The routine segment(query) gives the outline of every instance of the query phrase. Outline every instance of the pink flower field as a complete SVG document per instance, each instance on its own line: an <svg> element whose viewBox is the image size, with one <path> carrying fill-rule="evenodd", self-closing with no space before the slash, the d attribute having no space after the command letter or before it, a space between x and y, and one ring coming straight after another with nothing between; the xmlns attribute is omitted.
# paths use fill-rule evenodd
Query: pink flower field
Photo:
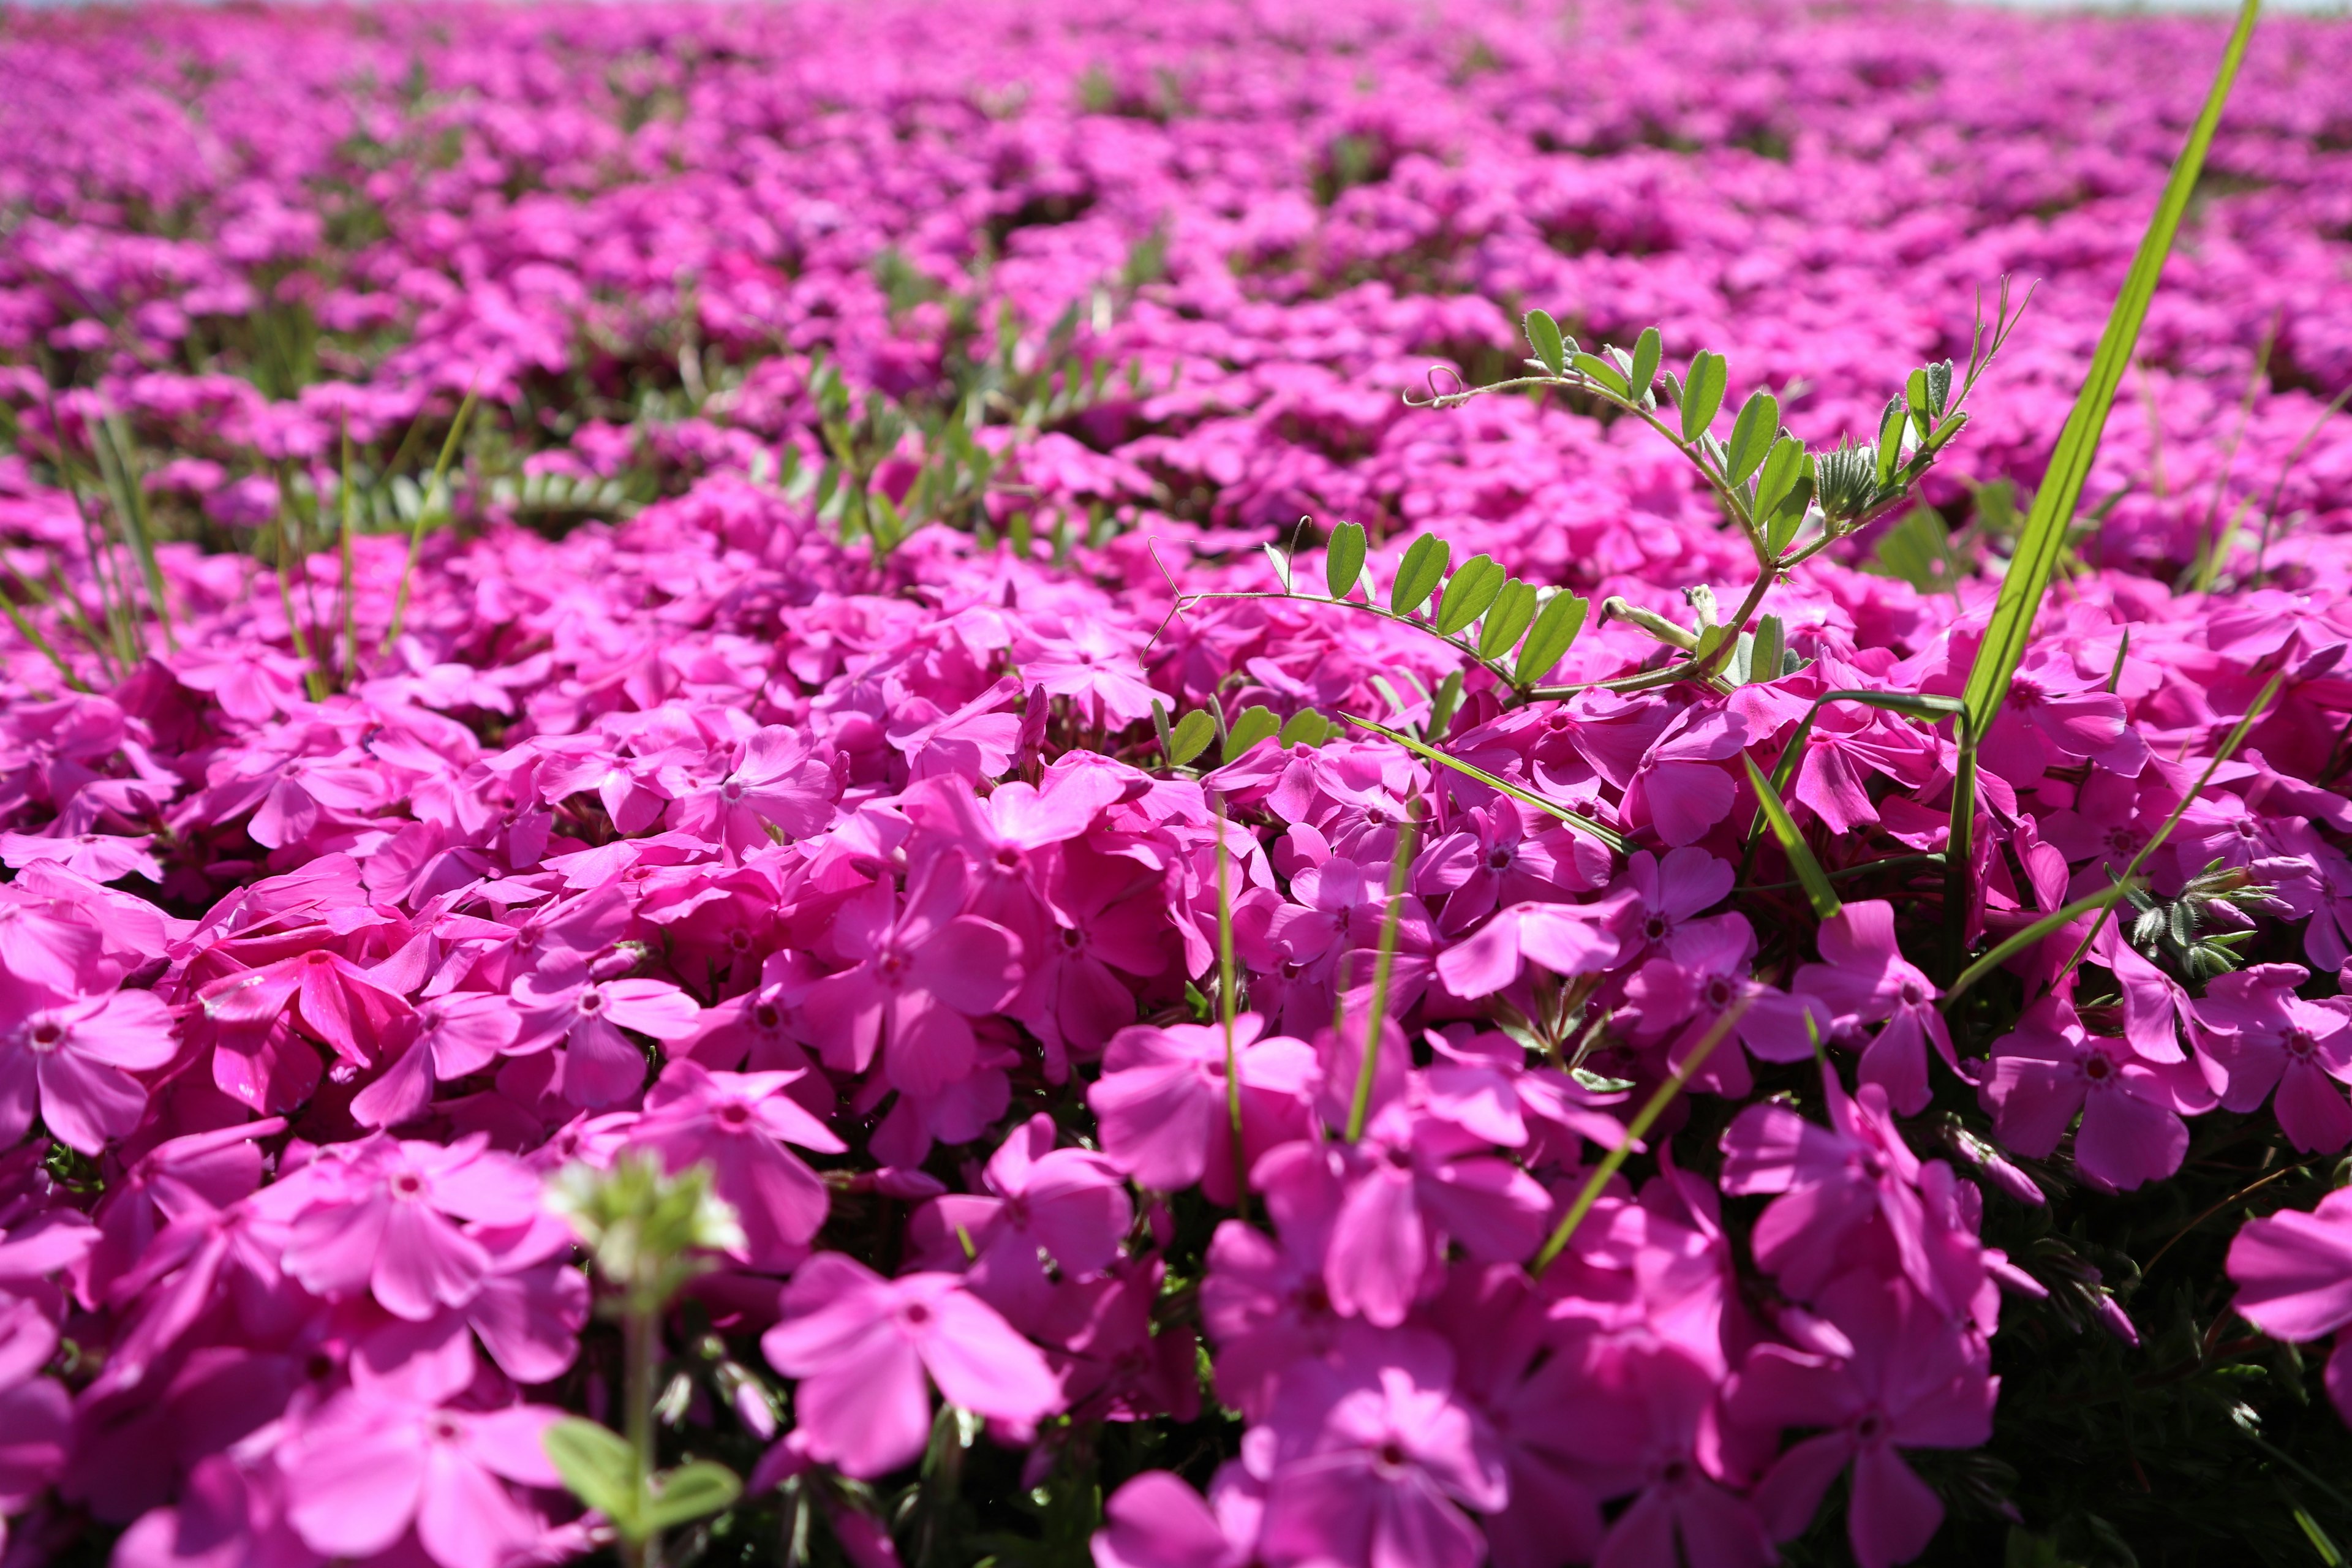
<svg viewBox="0 0 2352 1568"><path fill-rule="evenodd" d="M2036 16L1912 0L861 0L835 5L0 11L0 1565L487 1568L563 1561L929 1568L1469 1568L2341 1563L2351 1536L2352 1244L2352 23Z"/></svg>

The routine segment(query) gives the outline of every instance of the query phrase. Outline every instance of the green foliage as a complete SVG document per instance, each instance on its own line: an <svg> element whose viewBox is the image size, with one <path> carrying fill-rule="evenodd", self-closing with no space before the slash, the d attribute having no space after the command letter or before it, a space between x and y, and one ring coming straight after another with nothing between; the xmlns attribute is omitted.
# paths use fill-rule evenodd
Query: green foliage
<svg viewBox="0 0 2352 1568"><path fill-rule="evenodd" d="M1424 535L1409 546L1391 591L1391 610L1399 616L1416 613L1442 584L1451 554L1451 544L1433 535Z"/></svg>
<svg viewBox="0 0 2352 1568"><path fill-rule="evenodd" d="M1828 920L1838 914L1843 907L1819 861L1770 781L1748 752L1740 753L1751 785L1758 797L1759 809L1797 876L1818 919Z"/></svg>
<svg viewBox="0 0 2352 1568"><path fill-rule="evenodd" d="M1570 648L1587 619L1590 601L1566 590L1559 590L1545 602L1528 633L1513 672L1513 683L1523 689L1530 687L1549 674Z"/></svg>
<svg viewBox="0 0 2352 1568"><path fill-rule="evenodd" d="M1330 596L1335 599L1345 599L1360 579L1366 556L1367 542L1365 531L1360 524L1350 521L1341 523L1333 531L1327 552L1326 582Z"/></svg>

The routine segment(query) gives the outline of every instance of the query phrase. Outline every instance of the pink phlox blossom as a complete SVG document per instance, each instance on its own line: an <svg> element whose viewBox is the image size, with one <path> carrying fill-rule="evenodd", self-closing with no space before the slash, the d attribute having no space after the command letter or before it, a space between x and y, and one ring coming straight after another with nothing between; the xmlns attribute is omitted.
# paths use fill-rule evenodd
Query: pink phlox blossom
<svg viewBox="0 0 2352 1568"><path fill-rule="evenodd" d="M1903 956L1895 933L1893 908L1885 900L1851 901L1822 924L1816 936L1823 963L1801 966L1791 984L1795 991L1820 999L1833 1019L1824 1041L1849 1042L1869 1023L1884 1026L1863 1049L1857 1071L1861 1083L1882 1085L1893 1108L1902 1115L1917 1114L1932 1098L1926 1049L1929 1045L1957 1072L1957 1060L1948 1029L1934 1001L1940 993L1926 973Z"/></svg>
<svg viewBox="0 0 2352 1568"><path fill-rule="evenodd" d="M2284 1211L2248 1221L2231 1241L2226 1269L2238 1288L2233 1309L2268 1335L2293 1342L2312 1342L2334 1332L2338 1337L2324 1374L2330 1398L2344 1419L2352 1423L2352 1334L2343 1331L2352 1327L2352 1189L2329 1192L2311 1212Z"/></svg>
<svg viewBox="0 0 2352 1568"><path fill-rule="evenodd" d="M1672 1344L1634 1337L1589 1336L1559 1349L1540 1379L1550 1397L1539 1407L1544 1447L1572 1463L1574 1475L1596 1497L1633 1499L1612 1523L1594 1561L1599 1568L1642 1568L1679 1562L1692 1568L1761 1568L1776 1560L1764 1524L1738 1489L1745 1480L1725 1436L1717 1376L1706 1364Z"/></svg>
<svg viewBox="0 0 2352 1568"><path fill-rule="evenodd" d="M1689 1080L1703 1090L1727 1096L1745 1096L1754 1086L1746 1054L1771 1062L1804 1061L1813 1054L1813 1034L1828 1034L1828 1009L1808 995L1790 994L1753 979L1750 970L1756 943L1745 917L1730 914L1685 926L1677 944L1682 959L1652 958L1624 982L1628 1021L1642 1037L1674 1036L1665 1057L1669 1070L1680 1072L1728 1014L1728 1040L1717 1044Z"/></svg>
<svg viewBox="0 0 2352 1568"><path fill-rule="evenodd" d="M1015 1427L1032 1426L1061 1405L1059 1386L1043 1354L953 1275L926 1272L887 1280L845 1255L825 1251L803 1263L782 1296L782 1320L761 1337L762 1351L777 1371L800 1380L794 1400L800 1425L793 1439L808 1457L862 1478L882 1475L918 1457L932 1424L925 1374L950 1403Z"/></svg>
<svg viewBox="0 0 2352 1568"><path fill-rule="evenodd" d="M593 1108L613 1104L635 1093L644 1085L647 1063L642 1051L621 1032L626 1028L665 1041L689 1037L699 1025L700 1006L673 984L654 978L600 979L574 955L571 962L557 962L515 983L512 998L522 1013L518 1037L509 1053L519 1057L553 1048L559 1062L559 1091L573 1104Z"/></svg>
<svg viewBox="0 0 2352 1568"><path fill-rule="evenodd" d="M408 1021L413 1010L405 996L365 966L326 946L316 946L207 984L197 994L202 1015L220 1035L248 1041L265 1035L282 1019L353 1066L372 1066L380 1059L391 1037Z"/></svg>
<svg viewBox="0 0 2352 1568"><path fill-rule="evenodd" d="M1073 707L1090 721L1115 729L1151 718L1153 700L1166 701L1147 684L1137 658L1137 643L1127 634L1096 618L1040 617L1032 620L1028 635L1016 641L1013 653L1026 682L1051 696L1073 698Z"/></svg>
<svg viewBox="0 0 2352 1568"><path fill-rule="evenodd" d="M1228 1461L1213 1477L1206 1500L1170 1471L1147 1471L1128 1481L1104 1503L1105 1527L1091 1539L1096 1568L1253 1568L1265 1505L1265 1487L1238 1461Z"/></svg>
<svg viewBox="0 0 2352 1568"><path fill-rule="evenodd" d="M110 1187L96 1214L101 1237L92 1260L92 1292L103 1297L112 1283L147 1257L159 1233L174 1224L208 1215L249 1196L261 1184L267 1161L258 1142L282 1131L287 1124L280 1119L269 1118L164 1141L145 1151Z"/></svg>
<svg viewBox="0 0 2352 1568"><path fill-rule="evenodd" d="M1941 1500L1901 1457L1901 1448L1965 1448L1988 1442L1999 1380L1988 1375L1989 1351L1980 1340L1898 1280L1857 1271L1830 1283L1818 1307L1847 1348L1833 1355L1768 1342L1750 1352L1727 1403L1736 1418L1759 1426L1824 1428L1782 1454L1758 1489L1756 1501L1777 1539L1790 1540L1806 1529L1829 1485L1850 1466L1854 1475L1847 1514L1847 1534L1861 1568L1889 1568L1922 1552L1944 1518Z"/></svg>
<svg viewBox="0 0 2352 1568"><path fill-rule="evenodd" d="M264 1456L247 1460L223 1452L204 1457L191 1468L176 1503L143 1513L116 1542L114 1561L121 1568L318 1568L324 1557L303 1543L285 1520L280 1475Z"/></svg>
<svg viewBox="0 0 2352 1568"><path fill-rule="evenodd" d="M545 1531L539 1515L513 1495L510 1486L556 1489L562 1483L542 1445L543 1433L561 1413L546 1406L520 1405L485 1411L444 1407L354 1390L339 1395L301 1425L283 1451L288 1521L307 1546L329 1557L366 1558L396 1546L412 1528L425 1554L442 1568L496 1568L532 1549Z"/></svg>
<svg viewBox="0 0 2352 1568"><path fill-rule="evenodd" d="M908 1229L917 1265L933 1268L969 1268L970 1289L1018 1322L1031 1320L1050 1295L1049 1263L1067 1280L1098 1274L1114 1261L1135 1215L1118 1166L1106 1155L1082 1149L1056 1149L1057 1131L1051 1118L1041 1113L1011 1132L983 1171L984 1194L942 1196L918 1212Z"/></svg>
<svg viewBox="0 0 2352 1568"><path fill-rule="evenodd" d="M1245 1437L1244 1462L1266 1489L1261 1551L1269 1562L1325 1563L1359 1568L1475 1568L1485 1555L1484 1541L1464 1511L1496 1512L1508 1501L1507 1479L1500 1450L1486 1421L1454 1393L1454 1357L1443 1339L1422 1331L1377 1331L1360 1326L1345 1332L1328 1357L1301 1363L1286 1376L1268 1423Z"/></svg>
<svg viewBox="0 0 2352 1568"><path fill-rule="evenodd" d="M322 1149L294 1176L283 1177L258 1200L289 1223L284 1257L285 1270L313 1292L331 1297L366 1290L394 1315L419 1321L444 1306L459 1307L472 1300L491 1270L491 1255L464 1226L468 1223L507 1227L530 1221L541 1206L541 1184L519 1160L488 1149L478 1135L446 1144L394 1141L379 1133L361 1142Z"/></svg>
<svg viewBox="0 0 2352 1568"><path fill-rule="evenodd" d="M152 837L80 832L68 836L52 837L20 833L0 833L0 861L18 870L36 864L53 864L100 883L109 883L134 874L154 884L163 881L163 871L152 852Z"/></svg>
<svg viewBox="0 0 2352 1568"><path fill-rule="evenodd" d="M887 728L887 744L904 755L914 778L953 773L973 782L1003 776L1012 765L1022 721L1019 716L1000 710L1024 693L1019 681L1006 678L954 710L942 711L937 705L917 699L894 713Z"/></svg>
<svg viewBox="0 0 2352 1568"><path fill-rule="evenodd" d="M1727 1194L1775 1194L1750 1237L1757 1262L1778 1276L1785 1291L1808 1300L1836 1274L1860 1261L1874 1245L1888 1248L1898 1270L1931 1299L1954 1310L1966 1302L1949 1300L1930 1250L1929 1218L1919 1192L1922 1164L1901 1137L1882 1087L1864 1083L1849 1098L1827 1064L1822 1070L1828 1125L1810 1121L1787 1106L1766 1101L1743 1110L1723 1136L1722 1190Z"/></svg>
<svg viewBox="0 0 2352 1568"><path fill-rule="evenodd" d="M830 822L843 783L834 759L805 732L769 725L744 742L730 768L715 777L700 778L680 764L672 764L663 774L663 786L671 798L668 811L670 826L722 843L739 855L768 844L772 834L787 841L814 836Z"/></svg>
<svg viewBox="0 0 2352 1568"><path fill-rule="evenodd" d="M1036 1332L1053 1350L1049 1358L1063 1379L1064 1396L1074 1420L1142 1421L1165 1417L1180 1423L1197 1419L1200 1408L1200 1343L1190 1326L1171 1323L1155 1329L1154 1317L1166 1276L1165 1261L1157 1258L1118 1259L1107 1270L1090 1279L1065 1281L1055 1289Z"/></svg>
<svg viewBox="0 0 2352 1568"><path fill-rule="evenodd" d="M1090 1057L1100 1052L1118 1031L1135 1021L1138 1000L1122 975L1148 977L1164 973L1171 957L1160 876L1129 860L1074 845L1066 847L1048 879L1034 936L1022 939L1031 966L1026 980L1008 1008L1045 1045L1047 1072L1059 1078L1071 1053Z"/></svg>
<svg viewBox="0 0 2352 1568"><path fill-rule="evenodd" d="M1633 899L1618 892L1590 904L1522 903L1501 910L1473 935L1439 952L1435 964L1436 976L1453 995L1472 1001L1499 992L1519 980L1530 962L1559 976L1600 973L1622 963L1626 950L1617 929Z"/></svg>
<svg viewBox="0 0 2352 1568"><path fill-rule="evenodd" d="M1515 800L1504 799L1465 813L1454 828L1423 849L1412 869L1413 889L1426 897L1445 895L1439 919L1440 931L1449 936L1461 934L1498 906L1563 898L1568 893L1595 890L1606 886L1612 867L1608 851L1595 837L1540 816Z"/></svg>
<svg viewBox="0 0 2352 1568"><path fill-rule="evenodd" d="M2111 774L2128 779L2140 773L2149 752L2145 738L2128 724L2123 700L2105 689L2105 679L2082 676L2063 654L2036 648L2013 676L2000 710L1979 744L1981 765L2021 790L2035 784L2048 768L2089 759Z"/></svg>
<svg viewBox="0 0 2352 1568"><path fill-rule="evenodd" d="M1199 1184L1212 1201L1228 1205L1237 1198L1233 1124L1228 1095L1226 1032L1222 1025L1178 1025L1166 1027L1134 1026L1115 1036L1105 1053L1102 1074L1087 1092L1106 1154L1114 1165L1150 1190L1172 1193ZM1239 1089L1244 1161L1251 1168L1269 1150L1306 1134L1318 1072L1313 1048L1303 1041L1265 1034L1265 1021L1254 1014L1241 1014L1232 1028L1233 1079Z"/></svg>
<svg viewBox="0 0 2352 1568"><path fill-rule="evenodd" d="M174 1011L152 991L60 992L0 972L0 1145L11 1145L25 1135L37 1116L52 1136L85 1155L97 1155L110 1142L133 1132L148 1102L147 1089L133 1074L164 1067L178 1052Z"/></svg>
<svg viewBox="0 0 2352 1568"><path fill-rule="evenodd" d="M2241 1114L2257 1110L2275 1088L2274 1114L2294 1147L2308 1152L2336 1152L2352 1142L2352 1107L2336 1083L2352 1081L2352 1002L2339 996L2309 1002L2294 993L2309 973L2298 964L2266 963L2217 976L2207 984L2205 997L2193 1004L2199 1047L2217 1081L2223 1108Z"/></svg>
<svg viewBox="0 0 2352 1568"><path fill-rule="evenodd" d="M2047 1157L2080 1114L2074 1140L2075 1165L2087 1179L2103 1187L2123 1191L2173 1173L2186 1154L2189 1138L2180 1110L2210 1108L2212 1097L2191 1065L2170 1067L2147 1062L2119 1038L2088 1034L2069 1001L2047 996L2031 1006L2015 1031L1996 1040L1982 1071L1979 1097L1994 1116L1997 1135L2006 1147L2031 1159Z"/></svg>
<svg viewBox="0 0 2352 1568"><path fill-rule="evenodd" d="M407 1040L378 1076L352 1099L352 1118L362 1126L378 1129L408 1123L425 1114L437 1084L453 1083L486 1068L511 1048L520 1035L521 1018L513 1001L500 993L451 992L417 1002Z"/></svg>
<svg viewBox="0 0 2352 1568"><path fill-rule="evenodd" d="M902 902L886 879L844 903L825 940L833 955L849 966L817 982L807 994L803 1013L828 1068L863 1074L880 1050L890 1084L909 1094L933 1094L971 1072L978 1048L971 1020L998 1012L1014 995L1023 974L1020 940L1004 927L962 911L968 875L960 856L931 856L914 870Z"/></svg>
<svg viewBox="0 0 2352 1568"><path fill-rule="evenodd" d="M742 1258L752 1268L778 1273L795 1266L824 1223L829 1205L824 1183L787 1144L826 1153L845 1152L847 1145L788 1094L795 1075L787 1071L743 1074L710 1071L689 1059L670 1062L646 1095L643 1115L631 1132L632 1141L656 1152L673 1173L701 1163L711 1168L714 1190L735 1208L746 1239Z"/></svg>
<svg viewBox="0 0 2352 1568"><path fill-rule="evenodd" d="M1722 763L1742 752L1752 740L1746 718L1731 708L1692 707L1670 724L1649 747L1642 769L1626 790L1624 812L1629 823L1650 823L1670 848L1692 845L1732 812L1738 792L1733 773Z"/></svg>

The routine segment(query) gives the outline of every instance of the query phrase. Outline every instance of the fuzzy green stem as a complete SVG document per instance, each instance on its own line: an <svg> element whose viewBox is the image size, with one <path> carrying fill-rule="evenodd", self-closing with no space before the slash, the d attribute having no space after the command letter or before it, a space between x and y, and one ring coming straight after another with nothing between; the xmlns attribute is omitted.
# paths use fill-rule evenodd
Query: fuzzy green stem
<svg viewBox="0 0 2352 1568"><path fill-rule="evenodd" d="M641 1300L632 1300L625 1318L625 1435L635 1458L638 1506L641 1515L650 1505L656 1460L654 1429L654 1378L659 1356L659 1308ZM622 1556L630 1568L655 1568L660 1558L658 1531L648 1531L640 1540L622 1542Z"/></svg>
<svg viewBox="0 0 2352 1568"><path fill-rule="evenodd" d="M1227 820L1222 795L1214 806L1217 835L1215 868L1217 895L1220 1006L1223 1037L1225 1089L1235 1178L1236 1209L1245 1213L1248 1194L1248 1164L1244 1144L1235 1038L1235 1023L1237 1012L1236 968L1228 875Z"/></svg>

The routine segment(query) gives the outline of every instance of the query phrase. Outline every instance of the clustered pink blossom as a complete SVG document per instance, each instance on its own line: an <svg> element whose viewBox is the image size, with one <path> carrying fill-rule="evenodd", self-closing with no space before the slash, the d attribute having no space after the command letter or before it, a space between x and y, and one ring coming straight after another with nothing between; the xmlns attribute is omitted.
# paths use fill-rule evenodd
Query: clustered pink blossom
<svg viewBox="0 0 2352 1568"><path fill-rule="evenodd" d="M1983 742L1968 910L1974 951L2107 885L2178 812L2145 869L2152 895L2238 872L2265 958L2199 984L2149 958L2128 904L2018 952L1998 979L2039 999L1965 1053L1937 952L1957 761L1950 728L1868 705L1823 704L1786 791L1845 894L1816 921L1758 812L1744 758L1769 771L1832 693L1958 694L1984 638L1998 578L1920 588L1832 549L1772 589L1796 668L1726 692L1596 684L1657 651L1599 611L1550 679L1582 689L1527 703L1475 668L1433 740L1580 823L1338 722L1418 728L1460 659L1423 633L1281 595L1261 546L1345 518L1391 583L1419 536L1528 580L1686 618L1685 587L1736 603L1755 571L1711 497L1633 424L1519 399L1408 409L1433 363L1490 377L1524 351L1500 300L1722 352L1810 441L1874 433L1903 370L1966 354L1973 291L2006 273L2043 280L1927 489L1957 516L1979 486L2039 478L2218 44L2211 20L1716 1L1661 29L1637 0L1565 7L886 1L771 8L425 8L16 16L0 45L0 1525L35 1555L120 1530L121 1568L227 1563L504 1566L593 1548L540 1440L566 1411L611 1417L590 1278L543 1196L558 1168L707 1165L742 1238L690 1289L680 1366L729 1357L723 1398L683 1398L688 1430L749 1432L768 1453L754 1479L884 1480L940 1442L943 1405L1025 1453L1037 1485L1100 1424L1238 1415L1238 1447L1110 1490L1092 1550L1102 1568L1742 1568L1773 1562L1834 1494L1857 1562L1920 1552L1947 1513L1914 1459L1989 1441L2010 1300L2050 1282L1986 1242L1987 1203L2038 1205L2035 1180L1989 1145L1958 1163L1935 1150L1960 1116L2023 1161L2127 1193L2173 1176L2199 1117L2273 1121L2315 1156L2352 1148L2352 426L2304 435L2352 364L2344 126L2352 37L2321 23L2266 22L2091 486L2107 502ZM938 401L954 353L1037 372L1059 339L1101 390L1048 428L982 423L987 533L849 539L803 479L828 458L818 385ZM499 433L452 475L462 529L406 527L274 564L299 499L332 496L348 437L380 460L464 398ZM2240 1311L2266 1333L2352 1345L2352 1205L2249 1223L2231 1253ZM169 539L155 552L173 630L122 668L76 636L111 589L81 509L117 423ZM1154 709L1338 725L1169 766ZM1648 1131L1553 1257L1547 1245L1638 1107L1672 1076L1691 1100ZM517 477L650 486L567 532L518 500ZM895 1562L888 1523L837 1488L831 1527L864 1562ZM307 370L220 369L229 344L311 342ZM2179 591L2220 524L2222 588ZM912 447L875 472L874 494L913 484Z"/></svg>

